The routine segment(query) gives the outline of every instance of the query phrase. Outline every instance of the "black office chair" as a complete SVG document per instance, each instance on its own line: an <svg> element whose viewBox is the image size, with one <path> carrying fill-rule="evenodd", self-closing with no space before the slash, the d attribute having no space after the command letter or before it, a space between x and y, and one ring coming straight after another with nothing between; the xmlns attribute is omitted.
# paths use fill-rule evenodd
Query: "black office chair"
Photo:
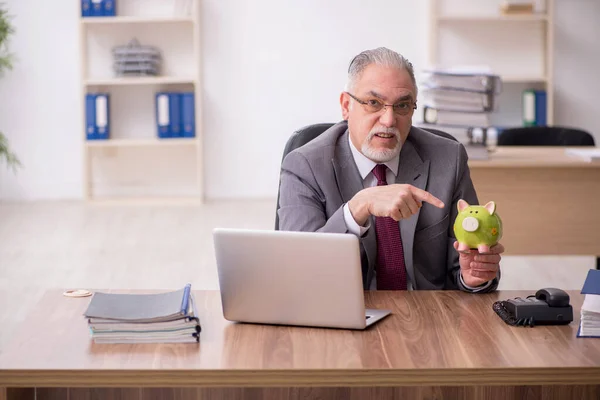
<svg viewBox="0 0 600 400"><path fill-rule="evenodd" d="M334 123L319 123L317 124L307 125L294 132L287 142L283 152L282 163L288 153L300 147L314 139L334 125ZM275 230L279 230L279 219L278 215L280 195L280 191L278 187L278 193L276 209ZM279 184L280 187L281 180Z"/></svg>
<svg viewBox="0 0 600 400"><path fill-rule="evenodd" d="M595 146L595 142L593 136L587 132L579 129L561 127L536 126L532 127L525 127L509 128L504 130L499 133L497 143L498 146L590 146Z"/></svg>
<svg viewBox="0 0 600 400"><path fill-rule="evenodd" d="M319 123L317 124L309 125L305 126L294 132L287 142L285 146L282 158L282 162L288 153L300 147L314 139L334 125L334 123ZM437 135L457 141L455 137L445 132L436 129L426 128L420 128ZM280 192L278 188L278 194L276 207L275 230L279 230L279 221L278 212L279 208Z"/></svg>
<svg viewBox="0 0 600 400"><path fill-rule="evenodd" d="M437 129L429 128L425 128L421 127L419 128L429 132L437 135L443 137L456 141L459 141L454 136L447 133L443 131Z"/></svg>

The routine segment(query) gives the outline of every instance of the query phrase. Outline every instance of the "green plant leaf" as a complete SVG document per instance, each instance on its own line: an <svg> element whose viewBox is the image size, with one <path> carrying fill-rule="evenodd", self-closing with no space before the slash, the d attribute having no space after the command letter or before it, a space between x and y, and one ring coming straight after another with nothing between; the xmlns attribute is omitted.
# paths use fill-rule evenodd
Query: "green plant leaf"
<svg viewBox="0 0 600 400"><path fill-rule="evenodd" d="M12 65L13 55L9 53L8 48L8 39L15 31L14 27L11 23L11 17L8 12L4 3L0 3L0 77L4 71L8 69L12 69Z"/></svg>
<svg viewBox="0 0 600 400"><path fill-rule="evenodd" d="M13 172L17 173L16 172L18 168L22 167L22 164L16 155L10 150L9 145L8 139L0 131L0 160L4 159L7 165L12 168Z"/></svg>
<svg viewBox="0 0 600 400"><path fill-rule="evenodd" d="M5 69L12 69L12 60L13 56L8 52L8 40L10 35L14 33L14 28L11 24L11 19L4 3L0 3L0 77ZM0 133L0 161L4 160L8 166L12 168L15 173L18 167L23 167L17 156L10 149L8 140L1 131Z"/></svg>

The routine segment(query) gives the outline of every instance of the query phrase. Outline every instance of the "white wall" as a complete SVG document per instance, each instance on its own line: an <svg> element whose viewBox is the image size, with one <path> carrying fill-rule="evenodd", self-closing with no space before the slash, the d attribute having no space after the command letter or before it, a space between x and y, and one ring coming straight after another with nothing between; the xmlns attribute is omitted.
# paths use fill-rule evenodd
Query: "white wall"
<svg viewBox="0 0 600 400"><path fill-rule="evenodd" d="M281 154L285 141L294 130L306 124L340 120L338 99L349 60L362 49L386 45L403 53L419 68L425 64L428 47L428 16L427 1L383 0L372 2L353 0L315 0L295 1L265 0L249 2L232 0L202 0L202 38L204 101L203 120L206 195L211 198L254 197L272 197L276 195ZM79 80L78 15L77 0L38 1L34 9L29 1L7 0L17 30L10 47L18 57L14 70L0 79L0 128L8 137L25 166L16 176L0 166L0 199L80 198L82 191L82 123ZM592 110L600 84L592 78L600 67L600 53L596 50L600 31L592 16L600 13L600 3L593 0L576 0L566 5L558 1L556 17L556 123L579 126L594 131L600 144L600 116Z"/></svg>
<svg viewBox="0 0 600 400"><path fill-rule="evenodd" d="M556 0L555 47L555 114L556 124L578 127L592 133L595 137L596 145L600 147L600 114L598 110L598 101L600 90L600 26L597 19L600 14L600 1L594 0L576 0L568 2Z"/></svg>
<svg viewBox="0 0 600 400"><path fill-rule="evenodd" d="M210 197L269 196L276 194L282 151L286 140L298 127L317 122L340 121L339 96L344 84L348 64L354 55L366 48L387 46L403 53L418 65L426 58L426 2L383 0L368 3L358 0L343 0L327 1L317 0L295 1L267 0L250 2L210 0L203 6L205 65L204 83L206 89L204 114L206 118L207 193Z"/></svg>
<svg viewBox="0 0 600 400"><path fill-rule="evenodd" d="M0 165L0 198L19 199L58 198L76 198L81 196L82 156L80 101L78 30L78 15L77 2L72 0L50 1L37 1L34 8L31 1L10 0L5 3L13 16L16 33L11 40L10 49L16 56L14 69L0 78L0 130L9 138L11 145L25 166L16 176L6 169L4 164Z"/></svg>

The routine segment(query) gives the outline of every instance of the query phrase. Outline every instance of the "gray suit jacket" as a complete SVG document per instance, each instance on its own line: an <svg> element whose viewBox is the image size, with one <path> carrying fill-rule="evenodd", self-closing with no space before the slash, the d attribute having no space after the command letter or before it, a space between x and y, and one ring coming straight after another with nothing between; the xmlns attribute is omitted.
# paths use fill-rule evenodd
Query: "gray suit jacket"
<svg viewBox="0 0 600 400"><path fill-rule="evenodd" d="M407 271L414 290L458 289L470 291L460 283L458 254L452 246L455 240L452 227L457 214L457 201L462 198L471 204L478 204L478 199L471 180L464 147L458 142L412 127L408 137L401 151L396 183L410 184L431 193L443 201L446 206L441 210L425 202L419 212L408 219L399 221ZM363 189L362 179L354 161L349 144L347 123L343 120L307 144L289 153L282 162L280 189L280 230L349 233L343 216L343 206L359 191ZM374 217L371 217L371 228L360 240L364 289L368 289L374 276L377 248ZM481 292L487 292L496 289L500 274L492 284Z"/></svg>

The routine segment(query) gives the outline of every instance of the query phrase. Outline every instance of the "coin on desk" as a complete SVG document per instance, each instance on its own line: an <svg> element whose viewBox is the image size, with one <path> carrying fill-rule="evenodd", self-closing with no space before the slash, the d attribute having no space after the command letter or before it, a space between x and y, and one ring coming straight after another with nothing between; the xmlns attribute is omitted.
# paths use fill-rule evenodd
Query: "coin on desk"
<svg viewBox="0 0 600 400"><path fill-rule="evenodd" d="M68 290L63 293L64 296L69 297L87 297L92 295L92 292L91 292L87 290L80 289L76 290Z"/></svg>

